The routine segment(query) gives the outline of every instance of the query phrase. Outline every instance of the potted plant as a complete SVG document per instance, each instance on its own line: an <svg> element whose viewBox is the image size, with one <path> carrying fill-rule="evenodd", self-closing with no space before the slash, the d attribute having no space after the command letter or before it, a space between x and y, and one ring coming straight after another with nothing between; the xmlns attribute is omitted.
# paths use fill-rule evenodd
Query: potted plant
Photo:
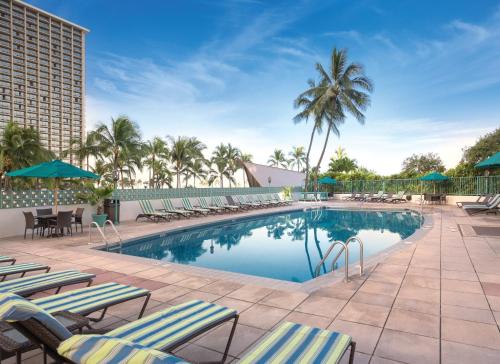
<svg viewBox="0 0 500 364"><path fill-rule="evenodd" d="M86 187L87 191L86 192L77 194L76 197L84 202L88 203L92 206L96 206L96 212L92 216L93 222L95 222L101 227L103 226L107 218L107 214L104 214L103 210L104 208L104 200L110 197L115 188L110 186L106 186L96 187L92 184L88 184Z"/></svg>

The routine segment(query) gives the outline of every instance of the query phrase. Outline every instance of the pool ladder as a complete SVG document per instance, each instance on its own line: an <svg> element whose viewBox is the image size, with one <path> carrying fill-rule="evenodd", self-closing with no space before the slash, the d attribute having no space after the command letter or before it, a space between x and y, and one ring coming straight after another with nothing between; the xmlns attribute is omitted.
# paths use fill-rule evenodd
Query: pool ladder
<svg viewBox="0 0 500 364"><path fill-rule="evenodd" d="M331 264L330 272L333 272L335 268L335 264L342 254L344 252L345 266L344 264L345 276L345 281L348 282L349 280L349 268L348 264L349 260L349 244L354 241L358 242L359 246L359 254L360 258L359 265L360 275L363 275L364 263L363 259L364 253L364 248L363 243L361 239L355 236L348 238L345 243L339 240L333 241L324 256L321 260L316 267L315 272L315 277L319 277L321 267L329 256L333 250L338 244L342 247L333 260Z"/></svg>
<svg viewBox="0 0 500 364"><path fill-rule="evenodd" d="M89 228L89 244L93 243L92 242L92 227L96 227L101 237L103 242L105 243L106 251L110 250L109 249L109 245L110 243L105 233L105 226L110 225L118 239L119 245L119 250L121 254L122 248L122 239L120 235L115 226L111 220L106 220L102 228L94 221L90 223Z"/></svg>

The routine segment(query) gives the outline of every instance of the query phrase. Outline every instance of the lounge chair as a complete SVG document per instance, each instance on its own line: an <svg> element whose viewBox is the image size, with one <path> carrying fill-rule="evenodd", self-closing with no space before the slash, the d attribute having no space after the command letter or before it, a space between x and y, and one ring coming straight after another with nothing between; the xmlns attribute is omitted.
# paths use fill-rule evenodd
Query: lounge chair
<svg viewBox="0 0 500 364"><path fill-rule="evenodd" d="M499 197L494 198L492 201L485 205L467 205L463 206L463 209L468 213L472 215L480 213L497 213L499 209L500 203L500 195L497 196Z"/></svg>
<svg viewBox="0 0 500 364"><path fill-rule="evenodd" d="M268 205L259 201L252 195L247 195L244 197L246 202L253 204L254 206L260 208L265 207Z"/></svg>
<svg viewBox="0 0 500 364"><path fill-rule="evenodd" d="M136 218L136 222L139 218L145 218L152 221L157 222L161 220L168 221L170 221L172 215L171 214L166 212L156 211L152 206L150 201L148 200L139 200L139 204L141 208L142 212L142 213L138 214Z"/></svg>
<svg viewBox="0 0 500 364"><path fill-rule="evenodd" d="M393 196L384 200L384 202L390 203L405 202L407 201L404 195L405 191L398 191L397 194L393 195Z"/></svg>
<svg viewBox="0 0 500 364"><path fill-rule="evenodd" d="M356 194L357 193L352 192L350 196L345 196L341 199L344 200L353 200L355 198Z"/></svg>
<svg viewBox="0 0 500 364"><path fill-rule="evenodd" d="M199 197L198 200L201 208L211 210L211 211L216 213L223 212L225 209L221 207L215 206L210 206L207 201L204 197Z"/></svg>
<svg viewBox="0 0 500 364"><path fill-rule="evenodd" d="M268 200L261 195L262 194L256 194L258 195L254 195L253 198L254 201L261 204L265 206L274 206L277 204L273 202Z"/></svg>
<svg viewBox="0 0 500 364"><path fill-rule="evenodd" d="M47 273L50 269L50 267L44 264L34 263L24 263L20 264L16 264L7 266L0 266L0 277L2 277L0 281L4 281L7 276L15 274L21 274L21 277L24 277L26 273L36 271L43 270Z"/></svg>
<svg viewBox="0 0 500 364"><path fill-rule="evenodd" d="M236 205L232 205L227 203L227 199L226 199L221 196L215 196L213 197L212 198L213 204L215 204L215 205L226 209L227 210L232 211L236 211L240 210L240 207ZM223 199L226 201L225 203L223 200Z"/></svg>
<svg viewBox="0 0 500 364"><path fill-rule="evenodd" d="M233 319L232 329L223 356L222 362L226 359L239 316L235 310L204 301L195 300L168 308L124 325L106 333L104 337L129 342L142 348L169 352L198 336L212 329ZM36 304L14 294L0 294L0 320L9 322L17 329L36 343L44 346L48 354L58 361L62 360L57 351L65 347L65 340L71 339L73 335L60 324L52 315ZM106 363L126 363L122 360L116 359L112 362L106 355ZM90 361L86 359L85 363L99 363L104 359L95 359ZM128 363L145 363L144 359L138 358ZM73 358L70 362L81 363L80 359ZM83 340L90 336L82 336ZM90 348L87 345L87 353Z"/></svg>
<svg viewBox="0 0 500 364"><path fill-rule="evenodd" d="M365 195L364 193L356 193L355 198L354 196L354 200L359 201L363 199Z"/></svg>
<svg viewBox="0 0 500 364"><path fill-rule="evenodd" d="M189 199L190 198L183 197L182 200L183 208L186 210L191 211L198 214L206 215L212 212L211 211L211 210L198 207L194 207Z"/></svg>
<svg viewBox="0 0 500 364"><path fill-rule="evenodd" d="M59 293L60 289L65 286L82 283L88 283L89 287L96 275L89 273L81 272L74 270L53 272L26 277L0 282L0 292L12 292L25 297L32 295L32 294L56 288L56 293Z"/></svg>
<svg viewBox="0 0 500 364"><path fill-rule="evenodd" d="M254 204L247 203L246 201L241 198L241 196L237 195L236 195L231 196L231 197L234 203L238 205L241 208L246 210L251 208L255 208Z"/></svg>
<svg viewBox="0 0 500 364"><path fill-rule="evenodd" d="M366 201L371 202L376 202L380 201L380 200L383 196L384 195L384 191L380 190L382 191L378 191L378 193L376 195L368 197L366 200Z"/></svg>
<svg viewBox="0 0 500 364"><path fill-rule="evenodd" d="M276 193L274 194L278 200L283 202L285 205L289 205L293 203L295 201L291 198L286 197L282 198L280 194Z"/></svg>
<svg viewBox="0 0 500 364"><path fill-rule="evenodd" d="M479 197L475 202L469 201L462 201L456 202L457 207L461 207L469 205L481 205L485 206L489 203L493 202L500 194L495 194L497 195L487 195L483 197L485 198L481 201L482 196Z"/></svg>
<svg viewBox="0 0 500 364"><path fill-rule="evenodd" d="M180 217L180 216L188 218L193 214L193 213L194 212L183 209L181 209L174 207L172 201L169 199L161 199L164 209L164 211L168 213L175 214Z"/></svg>
<svg viewBox="0 0 500 364"><path fill-rule="evenodd" d="M15 264L16 260L17 259L9 256L0 256L0 263L8 263Z"/></svg>
<svg viewBox="0 0 500 364"><path fill-rule="evenodd" d="M379 202L385 202L393 197L393 194L391 193L384 193L380 199L379 198Z"/></svg>

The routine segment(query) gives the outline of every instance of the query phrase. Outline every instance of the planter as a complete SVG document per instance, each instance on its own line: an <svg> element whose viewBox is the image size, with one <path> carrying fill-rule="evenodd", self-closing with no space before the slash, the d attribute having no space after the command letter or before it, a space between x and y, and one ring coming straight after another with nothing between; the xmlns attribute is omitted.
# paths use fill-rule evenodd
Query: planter
<svg viewBox="0 0 500 364"><path fill-rule="evenodd" d="M92 214L92 218L93 222L96 222L99 227L103 227L105 222L107 219L107 215L105 214Z"/></svg>

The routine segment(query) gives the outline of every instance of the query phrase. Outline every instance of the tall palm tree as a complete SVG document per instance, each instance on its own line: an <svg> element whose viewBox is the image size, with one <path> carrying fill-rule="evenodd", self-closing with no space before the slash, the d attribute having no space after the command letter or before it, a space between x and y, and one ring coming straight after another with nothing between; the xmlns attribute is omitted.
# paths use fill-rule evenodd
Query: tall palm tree
<svg viewBox="0 0 500 364"><path fill-rule="evenodd" d="M240 162L241 160L242 164L248 162L252 162L253 157L251 154L247 153L242 153L240 156ZM242 168L243 172L243 187L245 187L246 173L244 168Z"/></svg>
<svg viewBox="0 0 500 364"><path fill-rule="evenodd" d="M234 175L241 165L238 163L241 153L241 151L237 148L228 143L226 146L226 158L228 162L228 169L230 174L232 178L229 179L229 185L230 189L232 187L231 185L234 180Z"/></svg>
<svg viewBox="0 0 500 364"><path fill-rule="evenodd" d="M197 158L192 160L188 163L186 170L186 180L187 182L188 178L193 178L193 187L196 187L196 181L197 179L201 181L205 179L207 177L208 173L208 172L205 167L206 167L207 161L201 158Z"/></svg>
<svg viewBox="0 0 500 364"><path fill-rule="evenodd" d="M179 189L181 185L181 174L185 172L185 169L190 161L195 158L203 158L203 150L207 147L195 137L180 137L175 138L171 136L167 136L170 142L170 159L173 164L173 167L176 174L176 185Z"/></svg>
<svg viewBox="0 0 500 364"><path fill-rule="evenodd" d="M95 131L91 131L87 133L86 137L81 139L79 138L72 139L70 142L70 149L63 151L63 156L67 156L73 154L78 160L80 165L83 165L83 161L85 161L85 168L88 172L90 169L90 163L89 161L90 157L98 157L100 154L100 147L97 141L96 135Z"/></svg>
<svg viewBox="0 0 500 364"><path fill-rule="evenodd" d="M97 182L97 186L98 186L103 182L105 182L105 184L111 184L113 181L113 175L112 164L108 163L102 159L97 159L95 162L94 167L90 167L91 171L96 174L100 176L100 178Z"/></svg>
<svg viewBox="0 0 500 364"><path fill-rule="evenodd" d="M316 63L316 69L319 73L320 79L319 83L313 87L305 91L301 96L314 98L314 113L327 121L327 129L323 146L317 165L317 170L319 170L328 142L331 133L339 134L338 125L344 122L347 114L348 113L355 117L358 122L364 125L365 117L364 112L370 104L370 98L369 93L373 92L373 86L371 80L365 76L364 67L357 63L348 63L347 50L344 49L338 50L335 47L332 51L330 65L327 72L320 63ZM317 189L317 174L315 180L315 189Z"/></svg>
<svg viewBox="0 0 500 364"><path fill-rule="evenodd" d="M288 164L283 151L279 149L275 149L273 153L274 154L271 154L268 160L268 162L269 166L287 168Z"/></svg>
<svg viewBox="0 0 500 364"><path fill-rule="evenodd" d="M227 146L222 143L215 148L212 154L211 164L212 164L216 167L211 170L211 176L209 182L213 183L215 179L219 179L220 187L223 188L223 183L224 177L230 179L231 175L230 166L229 162L227 158Z"/></svg>
<svg viewBox="0 0 500 364"><path fill-rule="evenodd" d="M113 168L115 187L116 188L118 180L121 179L122 189L124 185L123 177L125 172L130 175L135 169L141 167L141 160L144 150L139 127L136 123L132 121L126 116L120 116L115 119L112 118L110 124L100 123L96 126L95 137L102 155L109 160Z"/></svg>
<svg viewBox="0 0 500 364"><path fill-rule="evenodd" d="M297 171L300 172L302 164L306 163L305 162L306 156L304 149L304 147L300 146L298 147L293 147L291 152L289 154L290 158L291 156L290 162L290 166L292 167L297 166Z"/></svg>
<svg viewBox="0 0 500 364"><path fill-rule="evenodd" d="M154 137L151 141L148 141L145 147L146 156L147 160L145 163L149 166L150 175L149 182L150 187L156 185L155 181L158 165L157 160L163 160L168 159L169 153L166 142L162 138L158 137Z"/></svg>

